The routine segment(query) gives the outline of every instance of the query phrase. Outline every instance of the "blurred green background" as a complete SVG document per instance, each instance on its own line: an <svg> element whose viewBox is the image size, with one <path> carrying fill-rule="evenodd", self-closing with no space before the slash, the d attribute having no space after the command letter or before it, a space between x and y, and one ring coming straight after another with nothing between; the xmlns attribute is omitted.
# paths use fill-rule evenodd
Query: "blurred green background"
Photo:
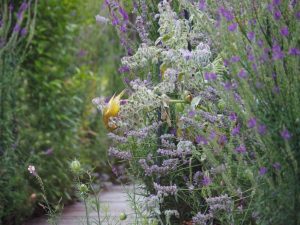
<svg viewBox="0 0 300 225"><path fill-rule="evenodd" d="M107 143L101 117L97 112L91 101L94 97L102 95L108 96L122 89L122 82L118 73L119 62L122 52L117 35L112 27L96 24L95 17L102 8L102 0L47 0L38 2L35 21L31 21L36 29L28 29L27 37L14 42L6 51L0 53L1 60L0 99L1 103L0 124L0 224L21 224L23 220L42 211L37 202L41 197L38 185L33 177L27 172L28 164L34 165L38 173L43 179L50 202L57 202L61 198L64 203L71 201L75 195L72 186L72 177L69 170L69 162L75 158L95 169L98 174L109 174L111 170L107 165ZM4 10L9 1L1 0L1 20L5 22ZM15 18L22 1L13 1L14 11L13 15ZM25 49L25 42L32 37L29 47ZM33 16L34 7L32 3L31 12L24 16ZM7 34L14 35L11 27ZM10 24L17 23L13 18ZM4 40L3 30L0 37ZM108 87L115 87L114 91ZM17 50L21 48L23 52Z"/></svg>

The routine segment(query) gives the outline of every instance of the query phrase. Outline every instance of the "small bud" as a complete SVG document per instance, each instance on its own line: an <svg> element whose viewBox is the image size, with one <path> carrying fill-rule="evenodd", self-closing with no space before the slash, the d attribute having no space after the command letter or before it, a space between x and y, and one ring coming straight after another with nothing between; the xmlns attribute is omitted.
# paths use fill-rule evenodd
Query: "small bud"
<svg viewBox="0 0 300 225"><path fill-rule="evenodd" d="M77 160L75 160L71 162L70 167L71 171L75 174L80 174L81 170L82 170L80 162Z"/></svg>
<svg viewBox="0 0 300 225"><path fill-rule="evenodd" d="M218 105L217 105L220 110L224 110L225 106L225 104L224 100L220 100L218 103Z"/></svg>
<svg viewBox="0 0 300 225"><path fill-rule="evenodd" d="M79 187L80 194L83 195L87 194L88 190L89 191L88 187L84 184L81 184Z"/></svg>
<svg viewBox="0 0 300 225"><path fill-rule="evenodd" d="M122 212L119 217L120 220L122 221L127 219L127 215L123 212Z"/></svg>

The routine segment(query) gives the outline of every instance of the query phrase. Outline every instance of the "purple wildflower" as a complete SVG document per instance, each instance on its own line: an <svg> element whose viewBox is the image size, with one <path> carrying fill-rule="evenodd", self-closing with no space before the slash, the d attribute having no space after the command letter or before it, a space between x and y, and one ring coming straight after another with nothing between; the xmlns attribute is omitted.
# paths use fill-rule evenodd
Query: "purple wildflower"
<svg viewBox="0 0 300 225"><path fill-rule="evenodd" d="M211 131L209 137L210 140L214 140L216 136L216 135L215 131Z"/></svg>
<svg viewBox="0 0 300 225"><path fill-rule="evenodd" d="M278 44L277 44L273 46L272 49L273 56L273 60L278 60L283 59L284 55L284 54L281 48Z"/></svg>
<svg viewBox="0 0 300 225"><path fill-rule="evenodd" d="M21 31L21 36L24 37L28 34L26 33L28 33L26 28L23 28Z"/></svg>
<svg viewBox="0 0 300 225"><path fill-rule="evenodd" d="M237 114L235 112L231 112L229 115L229 120L234 121L234 123L237 119Z"/></svg>
<svg viewBox="0 0 300 225"><path fill-rule="evenodd" d="M13 30L14 33L19 33L21 28L19 24L17 22Z"/></svg>
<svg viewBox="0 0 300 225"><path fill-rule="evenodd" d="M225 59L223 61L225 67L228 67L230 63L229 60Z"/></svg>
<svg viewBox="0 0 300 225"><path fill-rule="evenodd" d="M251 31L252 32L248 32L247 35L248 39L251 41L253 41L255 37L255 33Z"/></svg>
<svg viewBox="0 0 300 225"><path fill-rule="evenodd" d="M257 22L256 19L250 19L248 22L249 25L256 25Z"/></svg>
<svg viewBox="0 0 300 225"><path fill-rule="evenodd" d="M198 135L196 138L196 143L200 145L207 145L208 143L207 139L203 136L202 135Z"/></svg>
<svg viewBox="0 0 300 225"><path fill-rule="evenodd" d="M109 156L111 156L119 159L126 160L130 160L132 158L132 154L129 152L123 151L119 151L118 149L111 147L109 149Z"/></svg>
<svg viewBox="0 0 300 225"><path fill-rule="evenodd" d="M290 139L291 138L291 134L290 133L287 129L285 129L280 132L282 133L280 133L282 138L286 140Z"/></svg>
<svg viewBox="0 0 300 225"><path fill-rule="evenodd" d="M195 117L196 113L196 111L195 110L191 110L188 112L188 116L192 118Z"/></svg>
<svg viewBox="0 0 300 225"><path fill-rule="evenodd" d="M242 154L246 153L246 147L243 145L241 145L235 148L235 150L236 152Z"/></svg>
<svg viewBox="0 0 300 225"><path fill-rule="evenodd" d="M242 68L239 72L238 75L239 78L244 79L247 77L247 73L246 73L245 69Z"/></svg>
<svg viewBox="0 0 300 225"><path fill-rule="evenodd" d="M256 122L257 123L255 118L253 117L249 119L247 124L248 126L248 128L254 128L256 126Z"/></svg>
<svg viewBox="0 0 300 225"><path fill-rule="evenodd" d="M153 184L154 188L157 192L157 195L160 196L164 196L175 195L177 192L177 187L176 185L166 186L162 186L154 182Z"/></svg>
<svg viewBox="0 0 300 225"><path fill-rule="evenodd" d="M228 81L223 84L225 90L228 91L232 89L232 87L233 87L231 82Z"/></svg>
<svg viewBox="0 0 300 225"><path fill-rule="evenodd" d="M281 164L278 162L276 162L273 164L273 168L276 170L280 170L281 168Z"/></svg>
<svg viewBox="0 0 300 225"><path fill-rule="evenodd" d="M228 28L229 31L232 32L236 31L238 24L237 23L233 23L229 25Z"/></svg>
<svg viewBox="0 0 300 225"><path fill-rule="evenodd" d="M235 136L239 134L240 132L240 126L237 126L233 128L231 132L232 135Z"/></svg>
<svg viewBox="0 0 300 225"><path fill-rule="evenodd" d="M206 222L212 218L212 215L210 214L203 214L200 212L198 212L192 219L192 224L199 225L204 225L208 223Z"/></svg>
<svg viewBox="0 0 300 225"><path fill-rule="evenodd" d="M207 5L206 4L206 0L199 0L199 9L202 11L206 10Z"/></svg>
<svg viewBox="0 0 300 225"><path fill-rule="evenodd" d="M126 66L121 66L118 70L118 72L123 73L131 72L130 71L130 67L125 65Z"/></svg>
<svg viewBox="0 0 300 225"><path fill-rule="evenodd" d="M129 19L129 17L126 11L126 10L121 7L119 7L119 12L121 16L122 16L124 21L128 21Z"/></svg>
<svg viewBox="0 0 300 225"><path fill-rule="evenodd" d="M17 17L19 21L22 19L24 11L27 9L28 5L26 2L23 2L21 5L17 14Z"/></svg>
<svg viewBox="0 0 300 225"><path fill-rule="evenodd" d="M267 131L267 129L266 125L262 124L259 124L261 125L258 125L258 133L261 135L265 135Z"/></svg>
<svg viewBox="0 0 300 225"><path fill-rule="evenodd" d="M285 26L280 29L280 34L285 37L287 37L289 34L289 30L287 26Z"/></svg>
<svg viewBox="0 0 300 225"><path fill-rule="evenodd" d="M267 173L267 168L265 167L261 167L259 170L259 175L263 176L264 175Z"/></svg>
<svg viewBox="0 0 300 225"><path fill-rule="evenodd" d="M297 11L295 15L298 20L300 20L300 11L298 11L298 13Z"/></svg>
<svg viewBox="0 0 300 225"><path fill-rule="evenodd" d="M10 3L9 6L9 11L12 12L14 8L14 7L13 3Z"/></svg>
<svg viewBox="0 0 300 225"><path fill-rule="evenodd" d="M281 0L273 0L272 3L274 7L277 6L279 6L281 4Z"/></svg>
<svg viewBox="0 0 300 225"><path fill-rule="evenodd" d="M217 79L217 75L214 73L210 73L206 72L204 75L205 80L210 81L216 80Z"/></svg>
<svg viewBox="0 0 300 225"><path fill-rule="evenodd" d="M275 10L273 14L274 19L276 20L280 20L280 19L282 15L280 11L281 10Z"/></svg>
<svg viewBox="0 0 300 225"><path fill-rule="evenodd" d="M264 43L265 42L261 39L257 40L257 44L261 49L263 47Z"/></svg>
<svg viewBox="0 0 300 225"><path fill-rule="evenodd" d="M240 61L240 57L238 56L232 56L231 58L231 62L234 63L235 63Z"/></svg>
<svg viewBox="0 0 300 225"><path fill-rule="evenodd" d="M272 90L272 91L274 94L278 94L280 92L280 88L278 86L274 86Z"/></svg>
<svg viewBox="0 0 300 225"><path fill-rule="evenodd" d="M228 10L223 7L220 7L219 10L220 14L224 17L225 17L228 22L233 20L234 19L234 15Z"/></svg>
<svg viewBox="0 0 300 225"><path fill-rule="evenodd" d="M300 49L296 48L290 48L288 54L292 56L299 56L300 54Z"/></svg>
<svg viewBox="0 0 300 225"><path fill-rule="evenodd" d="M227 142L228 141L226 135L221 135L218 140L218 144L221 145L225 145Z"/></svg>
<svg viewBox="0 0 300 225"><path fill-rule="evenodd" d="M202 185L204 186L208 186L212 183L212 179L211 181L210 177L204 175L202 181Z"/></svg>
<svg viewBox="0 0 300 225"><path fill-rule="evenodd" d="M117 25L120 23L118 18L114 13L113 16L112 25L116 26Z"/></svg>

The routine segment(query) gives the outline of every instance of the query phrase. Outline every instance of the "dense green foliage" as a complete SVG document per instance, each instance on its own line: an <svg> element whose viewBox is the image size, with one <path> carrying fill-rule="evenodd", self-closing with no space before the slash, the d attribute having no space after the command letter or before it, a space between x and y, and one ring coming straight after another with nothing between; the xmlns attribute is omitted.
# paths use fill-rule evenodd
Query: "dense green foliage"
<svg viewBox="0 0 300 225"><path fill-rule="evenodd" d="M0 83L1 99L1 123L0 190L0 224L20 224L24 218L30 216L35 208L41 208L38 204L42 199L39 186L33 178L29 176L27 169L29 164L35 165L38 173L43 179L49 201L55 204L61 199L64 203L72 199L74 193L72 177L68 168L69 161L75 158L79 158L97 172L108 172L105 166L106 156L105 147L107 142L103 134L104 130L95 110L91 104L91 99L100 93L113 94L107 87L112 85L118 86L120 81L116 73L118 65L118 57L121 51L114 31L109 27L100 27L95 21L94 17L101 5L101 1L66 1L40 1L36 9L37 16L34 21L34 4L24 12L24 17L28 19L27 30L28 34L22 34L14 43L10 42L4 53L1 52L1 79ZM10 28L8 35L16 36L10 21L1 19L5 16L4 11L9 8L9 4L2 4L0 18L4 25ZM19 5L15 3L13 11L13 25L16 19ZM108 64L107 60L113 60L117 62ZM1 38L6 36L5 32L1 34Z"/></svg>

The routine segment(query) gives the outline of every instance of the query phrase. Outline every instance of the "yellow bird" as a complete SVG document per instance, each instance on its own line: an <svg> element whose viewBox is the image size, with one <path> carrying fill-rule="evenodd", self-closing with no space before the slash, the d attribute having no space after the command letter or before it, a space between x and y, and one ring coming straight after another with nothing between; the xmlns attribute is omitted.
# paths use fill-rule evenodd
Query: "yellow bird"
<svg viewBox="0 0 300 225"><path fill-rule="evenodd" d="M109 101L107 105L104 107L103 112L103 120L105 125L108 130L112 131L116 129L117 127L117 126L113 124L109 124L109 122L111 117L116 117L118 114L120 110L120 100L123 95L124 95L125 91L124 89L120 94L115 97L115 93Z"/></svg>

